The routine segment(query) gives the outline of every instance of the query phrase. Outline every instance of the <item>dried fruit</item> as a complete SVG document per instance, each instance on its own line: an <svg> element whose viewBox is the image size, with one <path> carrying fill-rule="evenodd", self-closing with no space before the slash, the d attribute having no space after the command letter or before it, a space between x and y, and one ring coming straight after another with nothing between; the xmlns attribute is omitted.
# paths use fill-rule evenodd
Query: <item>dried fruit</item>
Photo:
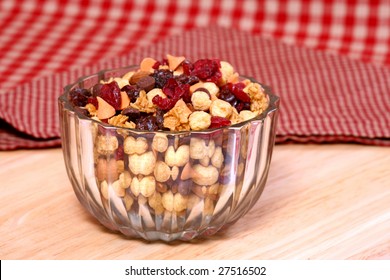
<svg viewBox="0 0 390 280"><path fill-rule="evenodd" d="M88 103L88 99L91 95L91 94L87 89L79 88L73 88L69 93L69 99L71 103L75 106L79 107L83 107Z"/></svg>
<svg viewBox="0 0 390 280"><path fill-rule="evenodd" d="M113 81L113 82L107 84L103 84L98 95L100 97L103 99L112 106L116 110L120 110L121 104L121 93L120 95L121 90L118 85L117 82Z"/></svg>
<svg viewBox="0 0 390 280"><path fill-rule="evenodd" d="M195 68L191 71L191 75L194 75L201 79L206 81L211 82L217 83L222 76L222 74L220 70L221 64L220 66L220 61L215 59L200 59L195 62L193 66Z"/></svg>
<svg viewBox="0 0 390 280"><path fill-rule="evenodd" d="M217 128L231 125L231 121L223 117L216 116L212 116L211 119L211 123L209 127L210 128Z"/></svg>

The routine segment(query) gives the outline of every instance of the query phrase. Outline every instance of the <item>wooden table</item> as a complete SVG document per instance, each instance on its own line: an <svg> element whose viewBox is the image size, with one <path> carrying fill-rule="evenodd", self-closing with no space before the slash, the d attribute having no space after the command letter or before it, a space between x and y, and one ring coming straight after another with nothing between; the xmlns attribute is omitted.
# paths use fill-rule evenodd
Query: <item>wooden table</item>
<svg viewBox="0 0 390 280"><path fill-rule="evenodd" d="M7 259L390 259L390 148L359 145L338 145L276 145L274 152L268 182L264 193L251 211L226 231L207 240L188 243L178 242L167 244L160 242L151 243L139 240L129 240L104 228L83 209L75 197L68 179L60 149L25 150L0 153L0 204L2 210L0 216L0 259Z"/></svg>

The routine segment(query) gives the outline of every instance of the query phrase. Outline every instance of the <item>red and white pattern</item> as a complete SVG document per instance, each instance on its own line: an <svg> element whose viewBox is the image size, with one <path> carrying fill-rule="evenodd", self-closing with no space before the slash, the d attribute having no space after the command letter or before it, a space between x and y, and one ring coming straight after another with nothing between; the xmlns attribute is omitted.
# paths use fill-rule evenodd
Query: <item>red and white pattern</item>
<svg viewBox="0 0 390 280"><path fill-rule="evenodd" d="M63 86L73 81L79 76L93 73L101 69L138 63L143 56L161 57L168 53L196 58L207 57L217 57L230 61L242 74L249 74L261 81L272 86L275 92L282 97L282 104L277 141L314 141L318 142L349 141L369 144L390 145L390 71L390 1L287 1L283 0L273 1L213 1L209 0L189 1L162 0L158 1L143 0L133 1L118 0L112 1L94 0L82 1L38 0L24 1L2 0L0 4L0 120L0 149L32 148L60 145L56 99L61 93Z"/></svg>

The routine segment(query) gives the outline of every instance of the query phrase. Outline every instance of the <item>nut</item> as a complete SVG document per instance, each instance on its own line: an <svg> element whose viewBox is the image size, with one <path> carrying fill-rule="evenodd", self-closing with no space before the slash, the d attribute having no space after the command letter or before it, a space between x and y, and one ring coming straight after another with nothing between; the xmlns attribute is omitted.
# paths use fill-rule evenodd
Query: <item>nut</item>
<svg viewBox="0 0 390 280"><path fill-rule="evenodd" d="M153 139L152 146L153 149L158 152L165 152L168 147L168 139L166 135L162 134L156 134Z"/></svg>
<svg viewBox="0 0 390 280"><path fill-rule="evenodd" d="M148 149L148 144L147 139L143 137L138 137L137 139L133 138L135 137L129 136L124 140L124 152L127 154L141 154L145 153Z"/></svg>
<svg viewBox="0 0 390 280"><path fill-rule="evenodd" d="M144 197L148 197L152 196L156 189L156 184L155 180L153 176L147 176L139 180L138 177L134 177L131 183L130 189L135 196L139 196L141 193Z"/></svg>
<svg viewBox="0 0 390 280"><path fill-rule="evenodd" d="M210 114L207 113L202 111L194 111L189 117L189 124L191 129L194 130L201 130L206 129L210 126L211 122L211 118Z"/></svg>
<svg viewBox="0 0 390 280"><path fill-rule="evenodd" d="M194 182L195 183L202 186L206 186L211 185L217 182L218 180L219 174L217 168L211 165L207 167L205 167L199 164L193 166L193 170L194 174L193 174L192 178Z"/></svg>
<svg viewBox="0 0 390 280"><path fill-rule="evenodd" d="M155 210L155 214L158 215L162 214L164 211L164 207L162 203L162 197L160 193L156 192L154 192L153 195L148 198L148 202L149 206Z"/></svg>
<svg viewBox="0 0 390 280"><path fill-rule="evenodd" d="M130 195L126 193L123 199L124 199L124 202L126 210L129 211L134 202L134 200Z"/></svg>
<svg viewBox="0 0 390 280"><path fill-rule="evenodd" d="M187 208L188 196L185 196L181 195L179 192L174 195L174 203L173 207L176 212L180 212L186 209Z"/></svg>
<svg viewBox="0 0 390 280"><path fill-rule="evenodd" d="M215 83L211 82L207 82L203 83L202 87L208 90L208 91L213 98L213 96L215 97L219 92L219 88Z"/></svg>
<svg viewBox="0 0 390 280"><path fill-rule="evenodd" d="M222 72L221 85L222 85L226 84L231 76L234 74L234 70L233 66L229 63L225 61L220 61L221 69L220 67L221 74Z"/></svg>
<svg viewBox="0 0 390 280"><path fill-rule="evenodd" d="M249 120L257 116L258 114L255 112L249 111L251 110L242 110L239 114L242 122L243 121Z"/></svg>
<svg viewBox="0 0 390 280"><path fill-rule="evenodd" d="M117 180L119 176L118 166L116 161L112 157L111 159L107 161L107 160L103 158L99 158L97 161L96 167L96 171L97 179L100 181L106 180L113 181Z"/></svg>
<svg viewBox="0 0 390 280"><path fill-rule="evenodd" d="M211 104L210 108L210 112L212 116L217 116L221 117L228 118L231 116L233 108L230 103L220 99L215 99Z"/></svg>
<svg viewBox="0 0 390 280"><path fill-rule="evenodd" d="M176 153L173 146L169 146L165 154L165 163L169 166L175 166L180 167L185 165L189 160L189 146L187 145L181 145L176 151Z"/></svg>
<svg viewBox="0 0 390 280"><path fill-rule="evenodd" d="M115 136L107 135L98 135L96 141L97 152L100 154L105 155L113 154L118 147L118 141L116 137Z"/></svg>
<svg viewBox="0 0 390 280"><path fill-rule="evenodd" d="M190 151L190 157L193 159L197 159L199 160L206 157L210 157L214 154L215 150L215 143L212 139L207 145L205 141L205 140L198 138L191 138L190 144L190 148L189 153Z"/></svg>
<svg viewBox="0 0 390 280"><path fill-rule="evenodd" d="M219 169L220 167L221 169L224 159L223 152L221 147L217 147L215 150L214 154L212 155L211 160L212 165Z"/></svg>
<svg viewBox="0 0 390 280"><path fill-rule="evenodd" d="M132 173L136 175L140 174L144 175L148 175L152 173L154 169L156 163L156 159L152 151L150 151L141 155L135 154L129 155L129 162L128 164L130 169Z"/></svg>
<svg viewBox="0 0 390 280"><path fill-rule="evenodd" d="M155 96L158 96L156 95L163 97L161 98L166 98L166 96L163 92L162 89L158 88L155 88L151 90L145 95L147 96L147 100L151 103L153 103L153 101L152 101Z"/></svg>
<svg viewBox="0 0 390 280"><path fill-rule="evenodd" d="M168 192L163 193L162 198L162 204L165 209L171 212L174 208L174 196L172 192L170 191L166 191Z"/></svg>
<svg viewBox="0 0 390 280"><path fill-rule="evenodd" d="M156 164L154 171L154 175L156 180L159 182L164 182L168 181L171 175L171 170L169 166L164 162L162 161L158 161Z"/></svg>
<svg viewBox="0 0 390 280"><path fill-rule="evenodd" d="M125 171L119 175L119 179L120 185L121 188L126 189L130 187L132 179L130 173L127 171Z"/></svg>
<svg viewBox="0 0 390 280"><path fill-rule="evenodd" d="M200 91L195 91L192 95L191 99L193 107L196 110L205 111L209 110L210 106L212 102L209 95L206 92L202 91L198 90Z"/></svg>
<svg viewBox="0 0 390 280"><path fill-rule="evenodd" d="M111 186L115 193L118 197L124 197L125 195L125 189L120 186L120 184L121 184L119 180L114 181L111 185Z"/></svg>
<svg viewBox="0 0 390 280"><path fill-rule="evenodd" d="M108 190L109 192L108 187L108 185L107 180L106 182L105 180L101 182L100 186L100 190L103 197L107 200L109 197Z"/></svg>

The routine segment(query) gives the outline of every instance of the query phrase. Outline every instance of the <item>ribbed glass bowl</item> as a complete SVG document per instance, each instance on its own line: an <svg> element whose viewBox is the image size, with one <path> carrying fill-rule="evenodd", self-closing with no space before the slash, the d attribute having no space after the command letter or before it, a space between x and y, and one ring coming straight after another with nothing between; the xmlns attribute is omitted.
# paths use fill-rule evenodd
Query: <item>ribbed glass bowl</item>
<svg viewBox="0 0 390 280"><path fill-rule="evenodd" d="M116 127L87 118L80 110L74 108L68 100L68 93L74 88L89 88L103 79L120 76L134 69L132 66L113 70L104 70L94 75L81 78L74 84L66 86L63 94L58 99L63 153L67 172L75 193L81 204L102 224L111 230L118 231L129 237L163 241L188 240L209 236L234 223L248 212L260 197L267 180L273 148L279 104L279 98L267 91L269 102L269 108L256 118L229 127L199 131L175 132L147 132L134 129Z"/></svg>

